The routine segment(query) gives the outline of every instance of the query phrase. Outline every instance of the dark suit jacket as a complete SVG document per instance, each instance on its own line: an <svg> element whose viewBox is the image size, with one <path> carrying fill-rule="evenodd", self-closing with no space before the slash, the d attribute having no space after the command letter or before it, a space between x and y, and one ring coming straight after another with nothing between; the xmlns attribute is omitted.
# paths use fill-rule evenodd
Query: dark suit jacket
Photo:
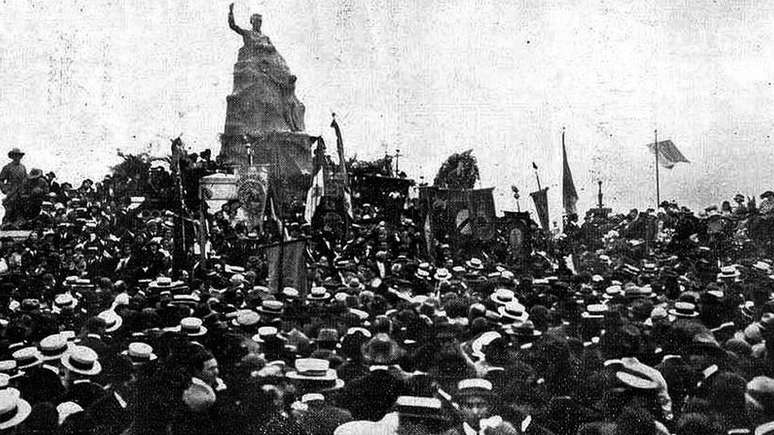
<svg viewBox="0 0 774 435"><path fill-rule="evenodd" d="M351 412L354 420L363 420L378 421L387 413L394 404L398 396L407 394L408 390L407 386L404 382L390 374L387 370L374 370L367 375L356 379L344 387L339 398L339 405Z"/></svg>

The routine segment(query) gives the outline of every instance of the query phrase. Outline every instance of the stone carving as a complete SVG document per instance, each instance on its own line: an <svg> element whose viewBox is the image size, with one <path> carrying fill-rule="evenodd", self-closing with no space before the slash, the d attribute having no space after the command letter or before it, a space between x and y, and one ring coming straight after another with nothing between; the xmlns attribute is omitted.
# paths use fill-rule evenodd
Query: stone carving
<svg viewBox="0 0 774 435"><path fill-rule="evenodd" d="M244 44L239 51L238 59L234 68L234 80L233 93L227 97L227 112L224 136L234 136L253 135L271 131L291 131L298 132L304 130L304 106L295 95L296 76L291 73L284 59L277 51L268 37L261 32L262 17L258 14L252 15L250 19L252 29L240 28L235 22L232 3L229 8L228 21L230 28L243 37Z"/></svg>

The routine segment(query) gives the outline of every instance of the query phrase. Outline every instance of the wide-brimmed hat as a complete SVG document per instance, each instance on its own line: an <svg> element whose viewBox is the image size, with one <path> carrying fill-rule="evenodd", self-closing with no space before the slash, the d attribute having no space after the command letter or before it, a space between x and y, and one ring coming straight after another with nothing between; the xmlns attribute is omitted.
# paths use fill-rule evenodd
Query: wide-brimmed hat
<svg viewBox="0 0 774 435"><path fill-rule="evenodd" d="M771 274L772 272L772 265L765 261L759 260L751 266L753 268L761 272L763 272L767 274Z"/></svg>
<svg viewBox="0 0 774 435"><path fill-rule="evenodd" d="M269 316L281 316L284 310L284 306L283 302L275 300L265 300L261 302L261 306L257 309L259 313Z"/></svg>
<svg viewBox="0 0 774 435"><path fill-rule="evenodd" d="M468 268L476 270L480 270L484 269L483 263L480 259L473 257L465 263Z"/></svg>
<svg viewBox="0 0 774 435"><path fill-rule="evenodd" d="M31 405L25 400L21 398L18 390L11 388L0 391L0 430L6 430L14 427L25 421L31 413Z"/></svg>
<svg viewBox="0 0 774 435"><path fill-rule="evenodd" d="M154 352L153 347L146 343L138 342L131 342L127 349L122 352L122 354L128 357L134 365L141 365L157 359L157 356Z"/></svg>
<svg viewBox="0 0 774 435"><path fill-rule="evenodd" d="M27 180L32 180L44 177L44 174L42 170L37 168L32 168L27 176Z"/></svg>
<svg viewBox="0 0 774 435"><path fill-rule="evenodd" d="M336 371L330 368L330 363L328 360L316 358L300 358L295 361L295 370L290 371L286 374L286 378L297 383L301 383L304 390L325 390L338 389L344 387L344 381L339 379Z"/></svg>
<svg viewBox="0 0 774 435"><path fill-rule="evenodd" d="M150 282L149 282L147 286L149 290L170 290L184 285L183 281L173 281L171 278L162 276Z"/></svg>
<svg viewBox="0 0 774 435"><path fill-rule="evenodd" d="M696 310L695 304L688 302L675 302L674 307L667 312L672 315L676 317L683 318L693 318L698 317L699 313Z"/></svg>
<svg viewBox="0 0 774 435"><path fill-rule="evenodd" d="M98 317L105 321L106 324L105 331L109 333L118 330L122 326L123 322L122 317L117 314L113 309L111 309L100 312L97 317Z"/></svg>
<svg viewBox="0 0 774 435"><path fill-rule="evenodd" d="M426 280L430 279L431 274L428 270L422 269L417 269L417 270L414 275L416 279L422 280Z"/></svg>
<svg viewBox="0 0 774 435"><path fill-rule="evenodd" d="M70 351L61 357L61 362L64 367L73 372L81 375L94 376L100 373L102 368L96 352L89 347L76 345L72 347Z"/></svg>
<svg viewBox="0 0 774 435"><path fill-rule="evenodd" d="M603 298L608 299L612 299L619 296L623 295L623 290L621 286L619 285L610 285L612 286L608 286L605 290L605 293L603 294Z"/></svg>
<svg viewBox="0 0 774 435"><path fill-rule="evenodd" d="M61 358L69 349L69 344L65 336L58 334L53 334L41 339L38 345L38 349L40 354L40 358L44 361L49 361Z"/></svg>
<svg viewBox="0 0 774 435"><path fill-rule="evenodd" d="M403 355L403 351L397 343L385 333L378 333L361 347L361 351L366 362L379 365L392 364Z"/></svg>
<svg viewBox="0 0 774 435"><path fill-rule="evenodd" d="M498 312L501 316L501 320L505 321L518 322L523 322L527 320L529 316L526 310L525 306L517 302L511 302L504 305L498 307Z"/></svg>
<svg viewBox="0 0 774 435"><path fill-rule="evenodd" d="M311 288L307 297L308 300L317 301L324 301L330 299L331 295L325 287L315 286Z"/></svg>
<svg viewBox="0 0 774 435"><path fill-rule="evenodd" d="M494 291L490 297L492 301L499 305L504 305L512 302L517 300L515 294L513 290L503 288L499 288Z"/></svg>
<svg viewBox="0 0 774 435"><path fill-rule="evenodd" d="M178 325L169 329L170 331L179 332L188 336L194 337L195 336L202 336L206 334L208 330L203 324L202 319L195 317L187 317L182 319L181 319Z"/></svg>
<svg viewBox="0 0 774 435"><path fill-rule="evenodd" d="M658 297L653 291L650 285L638 286L630 283L625 286L624 293L625 297L628 299L653 298Z"/></svg>
<svg viewBox="0 0 774 435"><path fill-rule="evenodd" d="M17 147L13 147L8 153L8 157L12 159L14 155L17 155L22 156L26 154Z"/></svg>
<svg viewBox="0 0 774 435"><path fill-rule="evenodd" d="M504 331L508 334L516 337L520 339L533 339L538 337L542 335L542 332L536 329L534 323L530 320L523 321L519 321L505 326Z"/></svg>
<svg viewBox="0 0 774 435"><path fill-rule="evenodd" d="M232 326L243 327L251 327L257 325L260 321L260 315L256 312L252 310L242 309L244 310L238 310L236 316L232 321Z"/></svg>
<svg viewBox="0 0 774 435"><path fill-rule="evenodd" d="M283 287L281 294L285 299L289 299L291 300L298 299L300 295L299 291L296 288L287 286L289 287Z"/></svg>
<svg viewBox="0 0 774 435"><path fill-rule="evenodd" d="M31 347L25 347L15 351L12 354L12 358L16 361L17 369L24 369L33 367L38 365L42 363L42 359L39 350L35 347L29 346Z"/></svg>

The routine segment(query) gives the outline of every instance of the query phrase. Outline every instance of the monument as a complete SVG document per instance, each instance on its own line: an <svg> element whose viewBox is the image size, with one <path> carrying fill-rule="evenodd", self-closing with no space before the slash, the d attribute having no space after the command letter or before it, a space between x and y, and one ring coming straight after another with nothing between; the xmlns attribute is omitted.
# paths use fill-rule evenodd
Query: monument
<svg viewBox="0 0 774 435"><path fill-rule="evenodd" d="M236 168L248 164L247 147L248 142L253 155L253 163L274 165L274 174L280 174L284 180L307 177L311 171L311 137L304 132L304 107L295 94L296 76L292 74L285 60L278 52L268 37L261 32L262 18L258 13L250 17L251 29L240 28L235 22L232 3L229 9L228 19L229 27L242 37L244 44L240 49L234 69L233 93L227 97L227 108L225 126L221 141L220 157L223 162Z"/></svg>

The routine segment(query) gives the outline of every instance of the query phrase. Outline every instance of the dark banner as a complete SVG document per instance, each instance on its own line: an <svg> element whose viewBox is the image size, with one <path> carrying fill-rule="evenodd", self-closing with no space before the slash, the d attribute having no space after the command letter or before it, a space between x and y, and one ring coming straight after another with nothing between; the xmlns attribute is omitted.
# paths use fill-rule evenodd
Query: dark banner
<svg viewBox="0 0 774 435"><path fill-rule="evenodd" d="M430 216L429 225L436 240L448 240L452 243L457 244L473 241L487 241L495 238L495 212L493 196L493 188L456 190L457 189L439 189L430 187L420 189L420 202Z"/></svg>
<svg viewBox="0 0 774 435"><path fill-rule="evenodd" d="M550 231L549 220L549 216L547 196L547 192L548 188L547 187L538 191L530 193L535 205L536 210L541 226L544 231Z"/></svg>
<svg viewBox="0 0 774 435"><path fill-rule="evenodd" d="M266 254L269 267L269 273L268 280L270 289L280 291L285 287L292 287L297 289L302 297L306 294L308 287L306 272L307 272L305 252L306 252L306 239L289 241L274 245L266 248Z"/></svg>

